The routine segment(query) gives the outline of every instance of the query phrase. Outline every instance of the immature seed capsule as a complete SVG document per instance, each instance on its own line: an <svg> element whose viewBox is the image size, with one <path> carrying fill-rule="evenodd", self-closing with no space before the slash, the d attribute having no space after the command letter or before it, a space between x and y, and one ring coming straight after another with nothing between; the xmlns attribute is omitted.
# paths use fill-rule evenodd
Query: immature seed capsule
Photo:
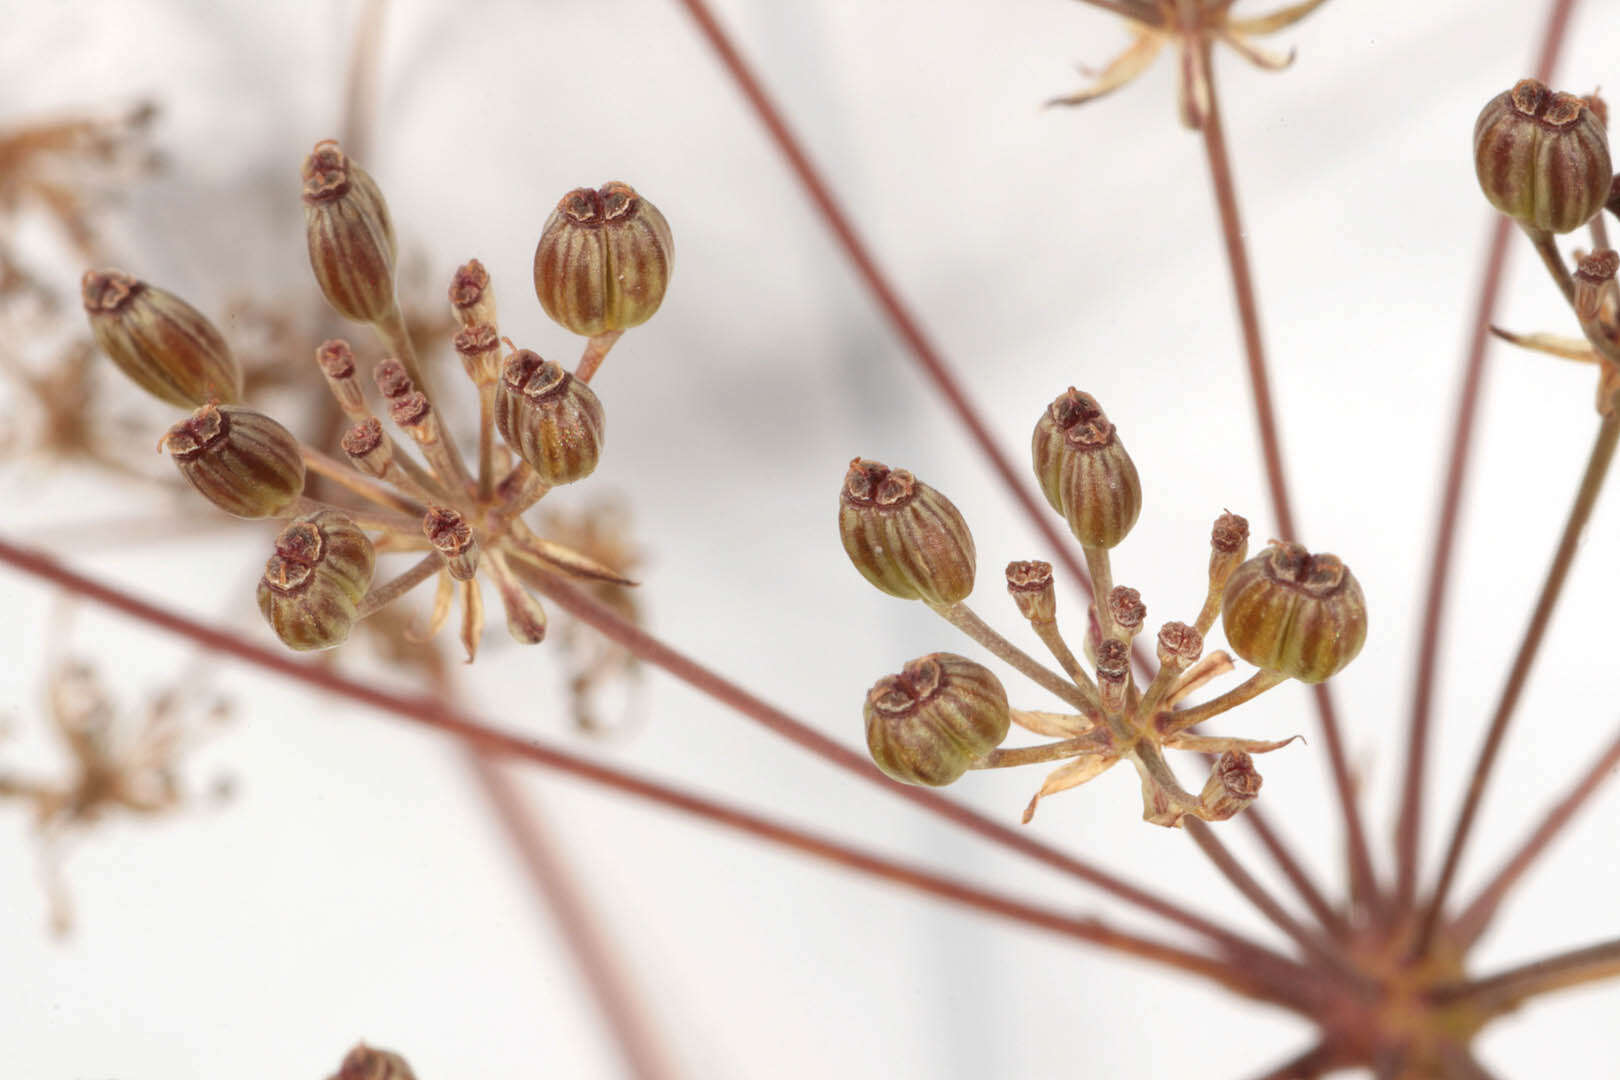
<svg viewBox="0 0 1620 1080"><path fill-rule="evenodd" d="M542 482L554 486L571 483L588 476L595 468L602 452L605 418L601 403L588 384L530 350L519 350L506 360L496 394L495 421L503 438L533 469Z"/></svg>
<svg viewBox="0 0 1620 1080"><path fill-rule="evenodd" d="M973 591L977 556L968 526L955 506L944 496L903 469L892 470L878 462L858 458L851 462L840 495L839 526L844 547L855 567L878 589L904 599L920 599L933 606L947 606L963 599Z"/></svg>
<svg viewBox="0 0 1620 1080"><path fill-rule="evenodd" d="M1228 642L1241 657L1263 670L1278 672L1306 683L1322 682L1343 668L1359 653L1367 634L1367 617L1363 593L1355 577L1336 555L1312 554L1296 543L1278 543L1238 567L1227 582L1222 601L1222 623Z"/></svg>
<svg viewBox="0 0 1620 1080"><path fill-rule="evenodd" d="M305 481L305 465L295 436L269 416L238 406L208 404L197 410L192 417L173 426L160 442L191 485L223 511L242 518L263 518L281 514L301 496Z"/></svg>
<svg viewBox="0 0 1620 1080"><path fill-rule="evenodd" d="M349 518L337 511L323 510L291 522L276 538L276 553L269 559L256 593L261 613L283 643L296 650L326 649L342 643L348 635L373 576L376 555L370 540Z"/></svg>
<svg viewBox="0 0 1620 1080"><path fill-rule="evenodd" d="M1241 750L1223 752L1213 767L1200 797L1208 821L1228 820L1257 800L1263 781L1255 767L1251 755Z"/></svg>
<svg viewBox="0 0 1620 1080"><path fill-rule="evenodd" d="M346 318L363 323L376 323L395 310L394 272L397 259L397 242L386 202L373 179L345 155L335 140L323 140L305 160L301 169L308 253L315 278L330 305Z"/></svg>
<svg viewBox="0 0 1620 1080"><path fill-rule="evenodd" d="M451 578L458 581L469 581L476 575L480 559L480 548L471 528L461 514L453 508L430 505L423 519L423 532L436 551L443 555Z"/></svg>
<svg viewBox="0 0 1620 1080"><path fill-rule="evenodd" d="M1003 742L1010 728L1010 709L1004 688L988 668L957 655L937 652L907 663L900 674L881 678L867 693L864 711L868 746L876 765L891 778L911 785L944 786L956 780L974 763Z"/></svg>
<svg viewBox="0 0 1620 1080"><path fill-rule="evenodd" d="M535 254L533 271L536 295L549 317L570 330L585 337L628 329L647 321L659 309L672 272L674 252L670 229L662 214L627 184L613 181L596 190L581 187L565 195L545 224Z"/></svg>
<svg viewBox="0 0 1620 1080"><path fill-rule="evenodd" d="M1137 520L1142 506L1142 492L1136 468L1096 399L1071 387L1050 404L1033 431L1032 454L1035 473L1050 505L1064 516L1077 540L1089 547L1112 548L1121 542Z"/></svg>
<svg viewBox="0 0 1620 1080"><path fill-rule="evenodd" d="M83 275L81 286L82 300L93 335L101 348L126 375L151 394L171 404L191 408L213 401L231 403L242 397L242 371L219 331L196 309L177 296L117 270L89 270Z"/></svg>
<svg viewBox="0 0 1620 1080"><path fill-rule="evenodd" d="M1610 192L1612 171L1605 126L1599 114L1585 99L1565 93L1556 93L1535 79L1525 79L1490 101L1480 113L1474 131L1474 153L1477 177L1488 200L1499 210L1532 229L1561 234L1578 229L1602 209Z"/></svg>

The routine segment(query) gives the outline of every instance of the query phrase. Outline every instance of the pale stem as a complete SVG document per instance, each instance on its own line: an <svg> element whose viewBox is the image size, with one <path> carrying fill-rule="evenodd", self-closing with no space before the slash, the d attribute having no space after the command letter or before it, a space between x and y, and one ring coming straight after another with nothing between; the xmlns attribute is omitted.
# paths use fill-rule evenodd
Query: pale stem
<svg viewBox="0 0 1620 1080"><path fill-rule="evenodd" d="M360 473L350 465L336 460L310 446L300 443L299 450L307 469L316 473L379 505L410 515L420 515L426 513L426 507L400 495L381 483Z"/></svg>
<svg viewBox="0 0 1620 1080"><path fill-rule="evenodd" d="M612 330L590 337L574 373L575 377L588 384L599 369L607 354L624 332L623 330Z"/></svg>
<svg viewBox="0 0 1620 1080"><path fill-rule="evenodd" d="M435 396L419 364L415 348L404 321L397 300L390 309L373 327L383 343L387 353L399 359L411 381L431 402L435 400Z"/></svg>
<svg viewBox="0 0 1620 1080"><path fill-rule="evenodd" d="M1525 226L1524 230L1549 273L1562 292L1567 302L1573 307L1574 301L1574 283L1570 272L1557 245L1557 237L1551 232L1535 229Z"/></svg>
<svg viewBox="0 0 1620 1080"><path fill-rule="evenodd" d="M1601 210L1589 221L1589 232L1592 242L1594 252L1605 250L1610 247L1608 239L1606 221L1606 210Z"/></svg>
<svg viewBox="0 0 1620 1080"><path fill-rule="evenodd" d="M1437 1002L1448 1005L1466 1005L1495 1015L1512 1010L1530 998L1560 990L1620 976L1620 940L1611 940L1523 965L1490 977L1435 989L1430 996Z"/></svg>
<svg viewBox="0 0 1620 1080"><path fill-rule="evenodd" d="M1160 668L1143 694L1137 713L1139 724L1145 728L1153 724L1154 716L1186 667L1178 660L1173 657L1170 662L1161 663Z"/></svg>
<svg viewBox="0 0 1620 1080"><path fill-rule="evenodd" d="M1571 508L1557 548L1494 713L1455 826L1440 876L1414 946L1413 956L1423 956L1438 925L1481 799L1509 724L1544 637L1553 612L1575 558L1582 533L1596 503L1620 437L1620 415L1613 411L1600 424L1577 495Z"/></svg>
<svg viewBox="0 0 1620 1080"><path fill-rule="evenodd" d="M422 535L421 519L401 514L375 511L363 508L353 508L326 503L306 496L299 496L291 507L281 516L290 517L303 516L326 510L334 511L347 517L362 528L392 533L402 533L413 536Z"/></svg>
<svg viewBox="0 0 1620 1080"><path fill-rule="evenodd" d="M383 434L392 444L391 458L382 478L425 504L443 503L452 500L450 493L434 476L415 461L391 435Z"/></svg>
<svg viewBox="0 0 1620 1080"><path fill-rule="evenodd" d="M359 603L356 619L364 619L406 594L442 569L445 561L443 555L435 551L424 556L414 565L394 578L369 590Z"/></svg>
<svg viewBox="0 0 1620 1080"><path fill-rule="evenodd" d="M1106 640L1114 635L1114 623L1108 600L1113 589L1109 549L1083 544L1083 551L1093 584L1093 598L1101 632L1101 639Z"/></svg>
<svg viewBox="0 0 1620 1080"><path fill-rule="evenodd" d="M495 481L494 439L495 433L494 412L497 387L492 383L480 383L478 387L480 410L479 462L477 492L480 505L487 505L491 499Z"/></svg>
<svg viewBox="0 0 1620 1080"><path fill-rule="evenodd" d="M1211 718L1243 704L1287 680L1287 676L1280 673L1258 670L1240 685L1207 702L1173 713L1169 722L1160 729L1161 735L1166 737L1188 729Z"/></svg>
<svg viewBox="0 0 1620 1080"><path fill-rule="evenodd" d="M1100 711L1100 700L1096 686L1059 632L1056 621L1031 622L1032 629L1078 689L1090 700L1095 708Z"/></svg>
<svg viewBox="0 0 1620 1080"><path fill-rule="evenodd" d="M438 409L430 405L427 416L410 432L441 484L453 493L471 494L477 492L477 483L469 472L460 452L443 422Z"/></svg>
<svg viewBox="0 0 1620 1080"><path fill-rule="evenodd" d="M1099 733L1090 733L1071 739L1029 747L999 748L991 751L983 758L968 767L975 770L1012 767L1056 761L1088 754L1107 753L1112 752L1107 738Z"/></svg>
<svg viewBox="0 0 1620 1080"><path fill-rule="evenodd" d="M1100 719L1097 708L1077 687L1057 673L1039 663L988 625L962 601L951 605L931 606L936 613L999 658L1091 719Z"/></svg>

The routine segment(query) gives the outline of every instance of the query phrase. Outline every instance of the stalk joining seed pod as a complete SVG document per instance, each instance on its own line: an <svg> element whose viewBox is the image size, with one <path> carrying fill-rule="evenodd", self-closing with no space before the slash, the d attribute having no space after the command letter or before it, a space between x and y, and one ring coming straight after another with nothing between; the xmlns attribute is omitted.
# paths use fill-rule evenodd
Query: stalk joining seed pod
<svg viewBox="0 0 1620 1080"><path fill-rule="evenodd" d="M1050 404L1033 430L1032 449L1034 472L1050 505L1064 517L1076 538L1085 546L1109 549L1121 542L1137 520L1142 506L1142 492L1136 468L1096 399L1071 387Z"/></svg>
<svg viewBox="0 0 1620 1080"><path fill-rule="evenodd" d="M168 452L187 481L220 509L239 518L260 518L276 516L293 504L304 491L305 466L297 440L287 429L268 416L241 406L202 405L190 418L173 426L159 443Z"/></svg>
<svg viewBox="0 0 1620 1080"><path fill-rule="evenodd" d="M1006 691L989 668L957 655L937 652L907 663L900 674L881 678L867 693L864 711L867 741L873 760L885 774L898 781L915 785L942 786L954 781L1004 740L1012 722Z"/></svg>
<svg viewBox="0 0 1620 1080"><path fill-rule="evenodd" d="M1475 168L1483 192L1494 207L1531 229L1562 234L1580 228L1605 206L1613 177L1605 126L1597 111L1583 98L1564 93L1556 93L1535 79L1525 79L1490 101L1479 114L1474 131Z"/></svg>
<svg viewBox="0 0 1620 1080"><path fill-rule="evenodd" d="M298 651L331 648L346 640L374 574L375 558L372 543L353 521L338 511L323 510L291 522L276 538L276 552L268 561L256 593L262 615L285 645Z"/></svg>
<svg viewBox="0 0 1620 1080"><path fill-rule="evenodd" d="M596 190L581 187L565 195L543 228L534 259L534 283L538 299L549 317L569 330L588 337L638 326L658 310L672 274L674 252L670 229L662 214L627 184L613 181Z"/></svg>
<svg viewBox="0 0 1620 1080"><path fill-rule="evenodd" d="M231 403L242 397L242 371L221 334L206 317L181 298L117 270L89 270L82 276L81 294L89 325L99 346L124 373L146 391L171 404L191 409L212 401Z"/></svg>
<svg viewBox="0 0 1620 1080"><path fill-rule="evenodd" d="M554 487L583 479L595 469L601 455L605 432L605 416L600 400L589 386L553 362L546 361L530 350L519 350L506 360L496 394L495 421L502 437L544 483Z"/></svg>
<svg viewBox="0 0 1620 1080"><path fill-rule="evenodd" d="M878 589L904 599L920 599L933 606L947 606L963 600L973 589L977 555L968 526L955 506L944 496L903 469L892 470L878 462L858 458L851 462L840 495L839 526L845 551L857 569Z"/></svg>
<svg viewBox="0 0 1620 1080"><path fill-rule="evenodd" d="M317 144L302 166L307 248L313 273L328 302L343 316L359 323L377 323L395 310L395 267L397 259L397 242L386 203L374 180L343 153L336 140L325 140Z"/></svg>
<svg viewBox="0 0 1620 1080"><path fill-rule="evenodd" d="M1055 621L1055 594L1052 564L1042 561L1009 562L1005 572L1008 591L1023 617L1034 623L1049 623Z"/></svg>
<svg viewBox="0 0 1620 1080"><path fill-rule="evenodd" d="M1305 683L1320 683L1340 670L1358 655L1367 634L1366 604L1359 583L1338 557L1330 554L1313 555L1296 543L1278 543L1240 566L1228 580L1222 602L1222 624L1229 643L1240 656L1262 670L1277 672Z"/></svg>

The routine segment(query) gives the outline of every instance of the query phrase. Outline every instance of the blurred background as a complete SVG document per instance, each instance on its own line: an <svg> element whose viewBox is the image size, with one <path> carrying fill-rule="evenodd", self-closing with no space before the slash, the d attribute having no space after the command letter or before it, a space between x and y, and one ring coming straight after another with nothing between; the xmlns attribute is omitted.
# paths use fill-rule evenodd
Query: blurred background
<svg viewBox="0 0 1620 1080"><path fill-rule="evenodd" d="M610 495L627 509L646 626L842 742L858 747L865 688L924 652L977 650L923 608L875 593L849 567L832 525L834 492L855 454L910 468L961 507L978 541L981 615L1032 648L999 584L1006 560L1050 557L873 305L683 10L666 0L390 4L382 21L368 168L392 206L412 296L436 315L454 266L476 255L492 273L505 335L565 362L580 346L534 303L529 269L540 226L565 190L623 178L671 221L679 259L664 309L618 345L595 384L609 414L609 451L590 481L547 498L571 515ZM0 1056L20 1079L321 1078L359 1038L405 1053L419 1076L622 1076L621 1056L453 742L196 653L184 644L0 569L0 698L8 727L0 765L48 776L68 767L49 725L51 676L62 656L86 659L126 718L174 686L197 715L224 697L234 722L181 764L188 808L154 821L112 818L72 842L62 871L75 925L54 938L35 827L22 803L0 802ZM1147 493L1140 524L1114 556L1116 581L1141 589L1153 626L1201 603L1209 522L1227 507L1274 535L1200 140L1177 123L1170 55L1124 91L1075 111L1042 108L1128 44L1122 20L1073 0L714 2L882 260L1017 461L1041 409L1069 384L1099 397L1135 458ZM1425 569L1465 330L1491 217L1471 173L1469 136L1480 105L1530 71L1544 9L1522 0L1337 0L1267 44L1299 52L1280 76L1216 55L1303 542L1341 555L1361 579L1373 618L1366 651L1335 683L1380 868L1387 870ZM1306 1026L1187 979L893 889L531 767L511 770L593 908L678 1075L694 1077L1246 1076L1305 1048ZM158 106L141 142L162 162L118 166L96 242L109 261L183 295L266 361L263 402L301 436L309 397L271 377L335 332L374 345L321 310L304 251L297 166L316 140L337 134L360 3L1 4L0 126ZM969 838L828 767L656 671L603 686L598 733L581 732L569 703L570 653L509 642L491 597L491 628L475 666L460 666L452 625L439 642L458 697L490 722L1043 902L1175 937L1098 894ZM1425 866L1432 875L1479 737L1575 487L1594 425L1592 369L1496 346L1491 353L1440 677ZM95 576L269 643L251 596L274 529L226 519L179 490L150 447L175 417L99 366L92 373L99 432L132 476L47 452L36 400L8 379L0 486L8 537L28 538ZM1612 736L1609 624L1620 598L1609 550L1620 537L1620 498L1603 500L1486 802L1456 895L1469 897L1532 818ZM1029 831L1265 941L1282 941L1177 833L1142 824L1137 780L1124 768L1043 804ZM1476 958L1481 972L1615 935L1617 788L1590 806L1505 909ZM1286 687L1240 710L1222 732L1309 740L1261 759L1265 805L1319 878L1343 894L1342 839L1315 720L1303 691ZM1502 1076L1592 1075L1590 1060L1611 1060L1619 985L1551 997L1488 1030L1479 1051ZM12 253L66 300L5 346L18 362L43 371L82 328L75 287L84 259L37 202L2 208ZM1556 84L1581 93L1614 82L1620 18L1595 1L1579 5ZM1518 330L1577 331L1527 246L1516 242L1499 321ZM1012 825L1043 775L1040 767L969 775L950 795ZM359 637L332 662L366 679L414 689L423 677ZM1272 883L1247 829L1219 833ZM1044 693L1003 672L1016 705L1050 707ZM1078 626L1080 594L1060 579L1060 604Z"/></svg>

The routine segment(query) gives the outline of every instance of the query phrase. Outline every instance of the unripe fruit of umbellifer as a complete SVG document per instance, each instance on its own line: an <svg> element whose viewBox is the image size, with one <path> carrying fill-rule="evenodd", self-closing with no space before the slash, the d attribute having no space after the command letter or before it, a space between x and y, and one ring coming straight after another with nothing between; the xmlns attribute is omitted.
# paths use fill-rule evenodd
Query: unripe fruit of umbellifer
<svg viewBox="0 0 1620 1080"><path fill-rule="evenodd" d="M864 712L868 747L877 766L891 778L911 785L944 786L956 780L975 762L997 747L1007 736L1010 726L1010 709L1004 688L989 668L957 655L937 652L907 663L900 674L880 679L867 694Z"/></svg>
<svg viewBox="0 0 1620 1080"><path fill-rule="evenodd" d="M531 467L542 481L551 486L568 484L590 475L599 461L605 435L605 418L601 403L589 386L553 362L546 361L530 350L519 350L507 359L496 391L495 420L503 439Z"/></svg>
<svg viewBox="0 0 1620 1080"><path fill-rule="evenodd" d="M1336 555L1311 555L1302 545L1280 542L1238 567L1227 582L1222 603L1222 624L1229 644L1241 657L1262 670L1277 672L1305 683L1318 683L1337 673L1359 654L1367 632L1367 617L1364 596L1355 577Z"/></svg>
<svg viewBox="0 0 1620 1080"><path fill-rule="evenodd" d="M533 272L536 295L549 317L569 330L586 337L628 329L646 321L659 309L673 269L673 244L670 229L662 214L627 184L613 181L596 190L581 187L565 195L543 228L534 259Z"/></svg>
<svg viewBox="0 0 1620 1080"><path fill-rule="evenodd" d="M1064 517L1076 538L1085 546L1109 549L1120 543L1138 519L1142 503L1142 492L1136 468L1095 398L1071 387L1048 407L1037 424L1032 437L1032 455L1035 474L1050 505Z"/></svg>
<svg viewBox="0 0 1620 1080"><path fill-rule="evenodd" d="M904 599L920 599L933 606L946 606L964 599L973 589L977 556L971 535L963 516L947 498L903 469L892 470L878 462L857 458L851 463L840 493L839 526L844 547L855 567L878 589Z"/></svg>
<svg viewBox="0 0 1620 1080"><path fill-rule="evenodd" d="M335 140L325 140L317 144L302 166L307 248L313 273L328 302L342 315L357 322L376 323L395 310L394 272L397 259L397 242L386 202L371 176L347 158Z"/></svg>
<svg viewBox="0 0 1620 1080"><path fill-rule="evenodd" d="M296 438L273 418L244 407L209 405L199 408L192 417L173 426L159 443L172 457L182 474L198 491L226 513L245 518L273 517L290 507L304 491L305 466Z"/></svg>
<svg viewBox="0 0 1620 1080"><path fill-rule="evenodd" d="M1596 111L1581 97L1552 91L1534 79L1525 79L1490 101L1479 114L1474 133L1475 169L1484 194L1494 207L1529 228L1562 235L1581 227L1603 208L1610 193L1612 170L1605 125Z"/></svg>
<svg viewBox="0 0 1620 1080"><path fill-rule="evenodd" d="M276 554L269 559L257 590L257 601L263 616L285 645L295 650L311 650L335 647L347 638L374 574L375 558L372 543L353 521L338 511L323 510L291 522L276 538Z"/></svg>
<svg viewBox="0 0 1620 1080"><path fill-rule="evenodd" d="M181 298L117 270L91 270L84 273L81 283L82 302L98 345L128 377L154 396L175 405L191 408L213 401L235 402L242 394L242 371L221 334L206 317Z"/></svg>

